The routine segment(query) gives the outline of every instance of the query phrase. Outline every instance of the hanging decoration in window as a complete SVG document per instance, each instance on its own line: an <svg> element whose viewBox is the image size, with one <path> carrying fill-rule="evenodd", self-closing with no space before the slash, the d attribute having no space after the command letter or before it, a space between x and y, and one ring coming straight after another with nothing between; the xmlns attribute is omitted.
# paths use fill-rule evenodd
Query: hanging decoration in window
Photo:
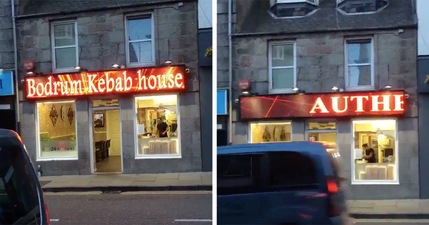
<svg viewBox="0 0 429 225"><path fill-rule="evenodd" d="M58 115L59 116L55 106L55 104L53 104L50 111L49 117L51 120L53 126L54 128L58 119Z"/></svg>
<svg viewBox="0 0 429 225"><path fill-rule="evenodd" d="M205 57L211 57L212 55L212 47L210 47L206 49L205 52Z"/></svg>
<svg viewBox="0 0 429 225"><path fill-rule="evenodd" d="M73 120L74 116L74 112L71 106L70 106L68 110L68 114L67 115L70 125L72 125Z"/></svg>

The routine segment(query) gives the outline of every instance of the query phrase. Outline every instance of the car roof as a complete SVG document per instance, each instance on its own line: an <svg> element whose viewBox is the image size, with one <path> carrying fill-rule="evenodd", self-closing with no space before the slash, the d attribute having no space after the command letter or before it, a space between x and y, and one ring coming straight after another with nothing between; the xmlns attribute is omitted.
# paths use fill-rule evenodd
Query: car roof
<svg viewBox="0 0 429 225"><path fill-rule="evenodd" d="M12 130L0 128L0 146L11 145L23 145L21 137L20 138L19 134Z"/></svg>
<svg viewBox="0 0 429 225"><path fill-rule="evenodd" d="M221 146L217 148L217 156L223 155L246 154L254 154L270 152L279 152L283 151L296 152L303 153L307 155L319 156L322 163L323 168L326 175L333 175L334 173L333 169L329 161L329 154L326 149L326 147L322 143L305 141L296 141L292 142L273 143L249 144L241 144L237 145Z"/></svg>
<svg viewBox="0 0 429 225"><path fill-rule="evenodd" d="M242 144L236 145L222 146L217 148L217 154L220 155L234 154L247 153L255 153L270 152L287 151L291 151L305 153L318 154L323 155L321 154L326 154L326 147L322 143L303 141L296 141L294 142L273 143L249 144Z"/></svg>

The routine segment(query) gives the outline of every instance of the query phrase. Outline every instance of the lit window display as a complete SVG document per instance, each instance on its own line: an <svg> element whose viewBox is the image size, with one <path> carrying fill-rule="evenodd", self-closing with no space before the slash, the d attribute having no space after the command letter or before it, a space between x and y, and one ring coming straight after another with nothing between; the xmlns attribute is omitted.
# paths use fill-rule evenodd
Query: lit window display
<svg viewBox="0 0 429 225"><path fill-rule="evenodd" d="M137 138L138 142L137 147L137 155L141 157L163 157L180 156L179 133L179 107L177 101L178 95L164 95L160 96L136 97L135 101L137 114L137 123L136 127L137 131Z"/></svg>
<svg viewBox="0 0 429 225"><path fill-rule="evenodd" d="M251 123L250 126L250 143L259 143L280 142L290 142L291 140L291 123L289 122L283 122L279 123Z"/></svg>
<svg viewBox="0 0 429 225"><path fill-rule="evenodd" d="M378 120L374 121L364 120L362 121L353 121L354 147L353 145L354 168L354 181L376 181L378 182L383 181L388 182L397 181L397 168L396 160L397 156L396 131L396 120Z"/></svg>
<svg viewBox="0 0 429 225"><path fill-rule="evenodd" d="M38 155L37 159L40 160L71 159L78 159L76 136L77 126L75 116L75 101L59 101L57 102L41 102L37 103L36 121L38 142Z"/></svg>
<svg viewBox="0 0 429 225"><path fill-rule="evenodd" d="M307 131L308 141L319 142L323 144L327 147L327 151L331 153L337 153L337 139L336 122L309 122L308 124Z"/></svg>

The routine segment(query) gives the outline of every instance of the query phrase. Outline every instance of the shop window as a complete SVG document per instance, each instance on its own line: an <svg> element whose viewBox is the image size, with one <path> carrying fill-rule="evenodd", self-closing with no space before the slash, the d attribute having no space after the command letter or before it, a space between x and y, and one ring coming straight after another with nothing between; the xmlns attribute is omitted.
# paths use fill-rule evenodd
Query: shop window
<svg viewBox="0 0 429 225"><path fill-rule="evenodd" d="M397 181L398 177L396 168L397 166L396 122L395 120L379 120L373 121L366 120L362 121L353 121L353 127L354 141L353 145L354 169L354 181L360 181L367 182L371 181L384 182L388 182Z"/></svg>
<svg viewBox="0 0 429 225"><path fill-rule="evenodd" d="M77 138L77 126L75 116L75 101L59 101L57 102L41 102L37 103L37 113L36 113L38 145L38 160L73 159L78 159L76 136Z"/></svg>
<svg viewBox="0 0 429 225"><path fill-rule="evenodd" d="M95 99L97 100L92 100L92 107L118 107L119 105L119 99Z"/></svg>
<svg viewBox="0 0 429 225"><path fill-rule="evenodd" d="M163 96L136 97L135 101L137 113L136 133L138 142L137 147L137 157L176 157L180 156L180 146L179 137L180 133L179 124L179 116L178 95L161 95Z"/></svg>
<svg viewBox="0 0 429 225"><path fill-rule="evenodd" d="M371 38L367 39L357 40L346 40L346 61L347 65L346 70L346 86L347 90L366 90L374 88L374 61L373 46L373 42Z"/></svg>
<svg viewBox="0 0 429 225"><path fill-rule="evenodd" d="M51 24L51 34L53 53L53 70L58 71L73 70L78 64L78 58L77 31L77 25L76 21L62 21Z"/></svg>
<svg viewBox="0 0 429 225"><path fill-rule="evenodd" d="M139 66L143 66L154 65L154 47L153 30L154 32L153 23L153 19L152 14L136 17L127 17L127 32L126 36L127 46L127 62L130 67L134 65Z"/></svg>
<svg viewBox="0 0 429 225"><path fill-rule="evenodd" d="M295 43L270 43L269 50L269 79L270 93L291 92L296 85L296 75L295 70L296 62L296 48Z"/></svg>
<svg viewBox="0 0 429 225"><path fill-rule="evenodd" d="M307 132L307 137L308 141L319 142L323 144L327 147L327 151L333 154L337 154L337 139L336 122L310 122L308 123Z"/></svg>
<svg viewBox="0 0 429 225"><path fill-rule="evenodd" d="M251 123L250 126L250 143L259 143L280 142L287 142L291 141L291 123L289 122L284 122L280 123Z"/></svg>

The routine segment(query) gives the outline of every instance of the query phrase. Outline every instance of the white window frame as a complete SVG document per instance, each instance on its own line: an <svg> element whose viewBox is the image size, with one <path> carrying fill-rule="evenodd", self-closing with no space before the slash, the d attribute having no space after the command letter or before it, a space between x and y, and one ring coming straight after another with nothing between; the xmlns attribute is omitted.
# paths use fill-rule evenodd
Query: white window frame
<svg viewBox="0 0 429 225"><path fill-rule="evenodd" d="M363 37L361 38L351 38L345 39L344 47L345 57L345 68L344 72L345 76L345 89L348 91L359 91L374 90L375 84L374 85L375 79L375 58L374 45L374 41L373 37ZM350 42L359 41L366 41L364 40L369 40L371 45L371 59L370 63L349 64L348 61L348 45ZM348 72L349 66L371 66L371 85L366 85L353 87L349 87L349 76Z"/></svg>
<svg viewBox="0 0 429 225"><path fill-rule="evenodd" d="M173 159L182 158L182 151L181 146L182 148L181 139L182 138L181 131L181 123L180 102L179 94L176 94L172 93L170 94L161 94L155 95L157 94L147 95L134 95L133 98L133 115L134 131L133 133L134 137L135 159ZM178 143L178 154L160 154L140 155L138 152L139 148L138 143L137 133L138 135L137 118L137 110L136 99L139 97L150 97L169 96L173 96L171 95L175 95L177 99L177 109L176 113L177 117L177 122L178 124L177 129L178 137L177 135Z"/></svg>
<svg viewBox="0 0 429 225"><path fill-rule="evenodd" d="M76 110L75 111L75 116L74 121L75 119L76 137L76 151L77 153L75 157L52 157L54 158L41 157L41 147L39 123L40 123L39 118L38 103L74 103L75 110L76 108L76 99L69 100L64 100L58 99L60 100L48 101L38 101L34 103L35 111L35 123L36 145L36 161L59 161L74 160L78 160L79 153L78 132L78 120Z"/></svg>
<svg viewBox="0 0 429 225"><path fill-rule="evenodd" d="M399 179L399 158L400 158L398 154L399 141L398 130L398 120L395 118L385 118L381 119L375 118L366 118L364 119L353 119L351 122L351 185L398 185L400 184ZM353 122L356 121L391 121L394 120L395 122L395 150L394 148L395 156L395 180L357 180L355 174L356 173L355 168L355 142Z"/></svg>
<svg viewBox="0 0 429 225"><path fill-rule="evenodd" d="M248 123L248 135L247 139L248 143L253 143L252 136L252 132L251 125L254 124L265 124L269 125L274 124L290 124L291 130L290 134L291 136L290 138L292 142L293 140L293 132L292 121L290 120L280 121L282 120L277 120L273 121L253 121ZM276 142L271 142L274 143Z"/></svg>
<svg viewBox="0 0 429 225"><path fill-rule="evenodd" d="M126 44L125 42L126 59L126 63L128 68L142 67L149 66L154 66L156 65L155 46L155 27L154 14L152 13L147 13L143 14L129 15L125 17L125 36ZM128 32L129 30L128 25L128 21L131 19L142 19L146 17L150 17L151 21L151 39L146 39L129 41L128 38ZM145 41L151 41L152 45L152 61L150 62L140 62L130 63L130 54L129 44L135 42L142 42Z"/></svg>
<svg viewBox="0 0 429 225"><path fill-rule="evenodd" d="M297 80L296 67L296 59L297 61L296 52L296 42L292 42L288 41L287 42L283 41L281 42L270 42L268 48L269 46L268 55L268 62L269 88L269 92L270 94L289 93L294 93L293 88L294 87L296 87ZM293 57L294 59L293 66L285 66L273 67L272 64L272 50L274 45L293 45ZM292 88L280 89L273 89L273 84L272 86L273 81L272 76L272 70L275 69L290 69L292 68L293 69L294 77L294 83Z"/></svg>
<svg viewBox="0 0 429 225"><path fill-rule="evenodd" d="M67 48L75 47L76 53L76 61L77 67L79 64L79 51L78 36L78 32L77 21L73 20L66 20L68 21L63 21L53 22L50 24L51 32L51 41L52 61L52 68L54 73L74 72L77 70L73 67L67 68L56 68L56 55L55 51L56 49ZM69 25L67 24L72 24L74 25L75 33L75 45L71 45L58 47L55 46L55 39L54 26L59 25Z"/></svg>

